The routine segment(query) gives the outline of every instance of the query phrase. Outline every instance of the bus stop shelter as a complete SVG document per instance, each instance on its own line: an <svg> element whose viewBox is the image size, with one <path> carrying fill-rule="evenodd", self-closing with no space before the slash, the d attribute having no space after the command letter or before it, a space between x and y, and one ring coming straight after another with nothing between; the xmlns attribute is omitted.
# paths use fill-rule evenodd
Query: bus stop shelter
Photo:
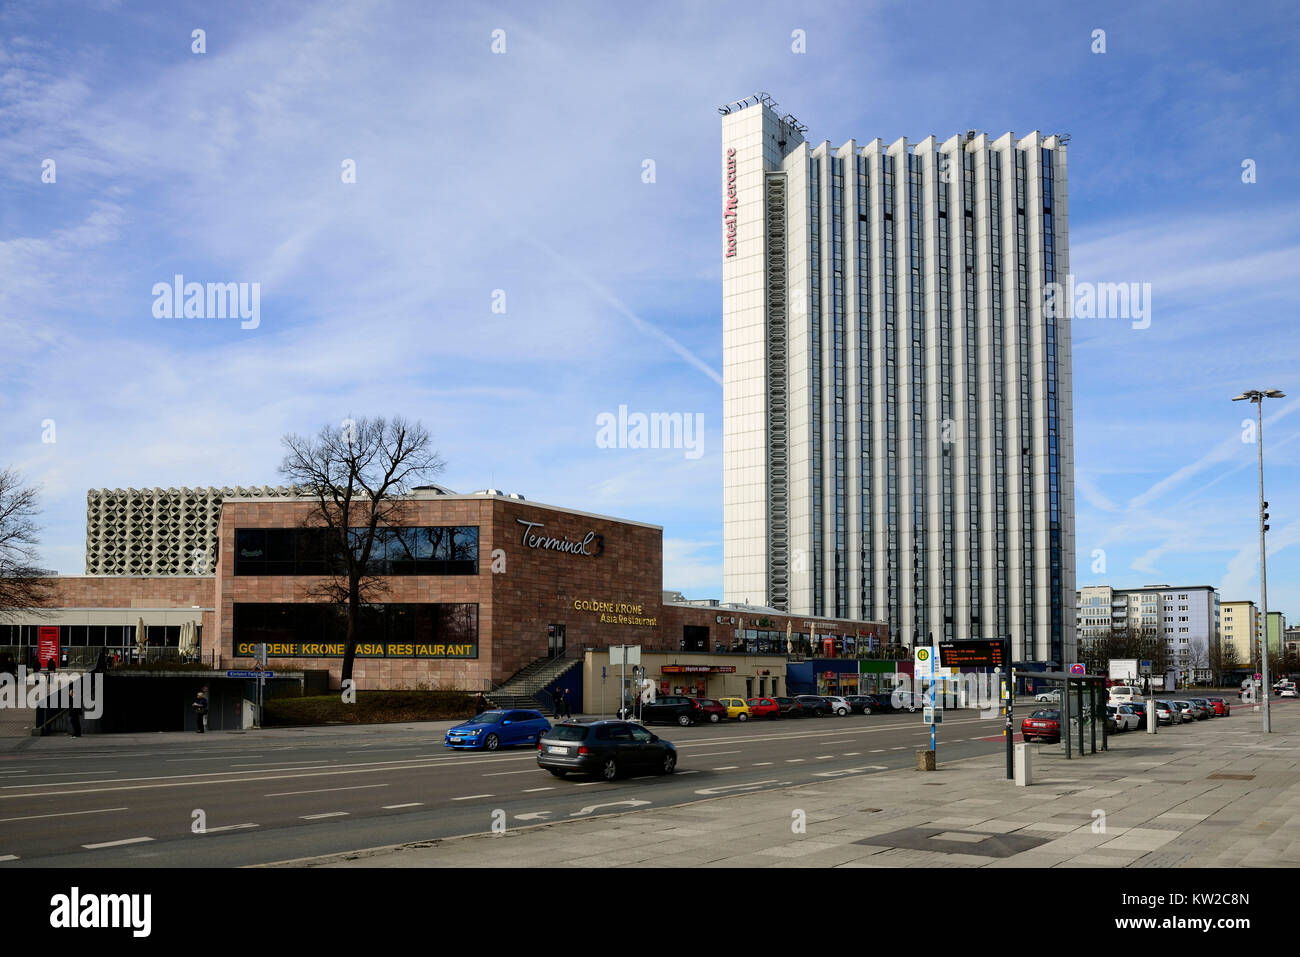
<svg viewBox="0 0 1300 957"><path fill-rule="evenodd" d="M1108 737L1105 721L1105 708L1108 698L1104 677L1073 674L1069 672L1034 672L1034 681L1048 682L1061 689L1061 734L1067 760L1072 757L1072 740L1075 736L1071 727L1071 718L1077 718L1077 744L1079 754L1097 753L1097 726L1101 725L1101 751L1108 751ZM1085 740L1084 718L1090 718L1090 741ZM1090 751L1085 745L1090 743Z"/></svg>

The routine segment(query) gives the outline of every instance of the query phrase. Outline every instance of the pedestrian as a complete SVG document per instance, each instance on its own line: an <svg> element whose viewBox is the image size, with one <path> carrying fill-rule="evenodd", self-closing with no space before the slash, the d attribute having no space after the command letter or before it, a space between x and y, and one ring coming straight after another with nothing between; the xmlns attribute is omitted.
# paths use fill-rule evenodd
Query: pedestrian
<svg viewBox="0 0 1300 957"><path fill-rule="evenodd" d="M567 688L559 690L560 714L566 719L571 717L570 705Z"/></svg>
<svg viewBox="0 0 1300 957"><path fill-rule="evenodd" d="M475 702L475 713L480 714L487 710L488 710L488 701L482 692L479 692L476 697Z"/></svg>
<svg viewBox="0 0 1300 957"><path fill-rule="evenodd" d="M192 706L196 716L196 729L197 733L204 733L205 719L209 708L209 704L204 694L201 690L197 694Z"/></svg>
<svg viewBox="0 0 1300 957"><path fill-rule="evenodd" d="M78 705L74 705L70 707L68 712L71 726L70 736L76 737L80 737L82 733L81 718L81 714L82 708Z"/></svg>

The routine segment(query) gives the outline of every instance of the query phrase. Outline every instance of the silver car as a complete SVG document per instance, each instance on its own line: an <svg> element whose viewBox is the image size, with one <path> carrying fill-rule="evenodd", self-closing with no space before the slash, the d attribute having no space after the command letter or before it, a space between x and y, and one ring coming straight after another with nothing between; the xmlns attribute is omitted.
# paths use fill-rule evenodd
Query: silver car
<svg viewBox="0 0 1300 957"><path fill-rule="evenodd" d="M1174 700L1169 703L1180 713L1182 723L1192 722L1196 720L1196 710L1190 701L1183 700Z"/></svg>

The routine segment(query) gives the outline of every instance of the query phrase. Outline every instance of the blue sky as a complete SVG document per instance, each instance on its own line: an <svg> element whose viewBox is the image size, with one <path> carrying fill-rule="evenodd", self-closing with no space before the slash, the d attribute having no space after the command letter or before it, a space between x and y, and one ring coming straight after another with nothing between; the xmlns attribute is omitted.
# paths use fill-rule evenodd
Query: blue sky
<svg viewBox="0 0 1300 957"><path fill-rule="evenodd" d="M463 491L495 486L532 499L664 525L666 584L696 596L721 596L719 105L761 89L808 126L812 141L953 135L964 130L1069 132L1070 259L1079 280L1152 283L1151 327L1109 319L1074 323L1078 582L1216 584L1225 599L1258 598L1255 446L1240 440L1250 409L1229 399L1245 388L1282 388L1290 397L1266 405L1270 605L1300 619L1299 383L1300 197L1296 140L1300 15L1291 3L1099 3L580 4L270 3L9 3L0 8L0 459L44 486L45 565L73 575L82 572L87 488L277 484L281 437L361 414L403 414L424 420L450 465L437 481ZM243 330L237 320L154 318L152 287L180 272L191 282L260 282L261 325ZM705 453L597 447L596 416L619 409L702 414ZM206 53L191 53L193 29L206 31ZM806 31L806 53L792 53L792 30ZM1254 160L1257 182L1242 183L1243 160ZM493 30L504 30L506 53L491 52ZM341 165L355 160L356 183L342 183ZM1106 573L1092 573L1094 549L1105 551ZM42 182L43 160L55 160L55 183ZM492 312L493 290L505 291L506 312ZM1106 52L1092 53L1095 29L1105 30ZM654 183L642 182L643 160L655 160Z"/></svg>

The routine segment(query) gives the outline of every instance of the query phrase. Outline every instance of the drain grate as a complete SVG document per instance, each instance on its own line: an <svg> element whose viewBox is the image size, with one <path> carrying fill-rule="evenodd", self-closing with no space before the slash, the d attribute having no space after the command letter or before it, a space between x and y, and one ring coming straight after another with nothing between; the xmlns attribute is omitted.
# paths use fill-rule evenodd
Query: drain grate
<svg viewBox="0 0 1300 957"><path fill-rule="evenodd" d="M1234 780L1247 781L1255 779L1255 774L1216 773L1208 776L1208 780Z"/></svg>

